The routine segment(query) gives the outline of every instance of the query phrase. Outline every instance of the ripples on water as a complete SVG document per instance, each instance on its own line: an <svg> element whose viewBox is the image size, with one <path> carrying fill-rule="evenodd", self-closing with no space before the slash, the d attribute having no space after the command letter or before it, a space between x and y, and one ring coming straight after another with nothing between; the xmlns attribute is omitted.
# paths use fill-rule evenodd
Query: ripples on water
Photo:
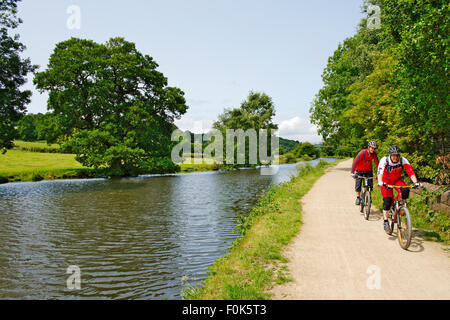
<svg viewBox="0 0 450 320"><path fill-rule="evenodd" d="M15 183L0 185L0 299L180 299L180 291L184 286L181 280L186 275L190 284L195 285L205 278L205 269L225 253L236 236L233 232L236 215L248 213L260 194L272 184L287 181L295 172L295 165L283 165L276 176L262 176L258 169L227 172L194 173L163 176L159 175L113 180L100 179L84 180L46 181L35 183ZM66 288L66 281L69 276L66 271L69 265L78 265L81 270L81 290L71 291Z"/></svg>

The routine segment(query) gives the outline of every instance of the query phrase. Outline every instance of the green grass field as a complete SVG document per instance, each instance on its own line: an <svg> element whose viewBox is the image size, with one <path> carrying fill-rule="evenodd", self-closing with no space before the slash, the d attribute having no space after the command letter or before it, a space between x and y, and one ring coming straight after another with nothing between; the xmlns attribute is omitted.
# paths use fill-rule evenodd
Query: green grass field
<svg viewBox="0 0 450 320"><path fill-rule="evenodd" d="M72 154L48 153L32 152L12 149L0 156L0 176L7 177L9 181L29 181L47 179L56 179L65 177L69 178L78 176L80 169L87 170L91 169L83 167L80 163L75 160L75 156Z"/></svg>

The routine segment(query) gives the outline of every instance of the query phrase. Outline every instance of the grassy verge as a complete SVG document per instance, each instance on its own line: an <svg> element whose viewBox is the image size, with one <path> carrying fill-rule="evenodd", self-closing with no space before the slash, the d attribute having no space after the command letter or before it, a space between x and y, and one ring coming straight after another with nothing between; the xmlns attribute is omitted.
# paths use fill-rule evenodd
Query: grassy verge
<svg viewBox="0 0 450 320"><path fill-rule="evenodd" d="M188 286L181 292L183 299L194 300L253 300L270 299L272 294L268 293L275 283L281 284L290 280L287 268L283 264L288 261L282 256L282 250L300 230L301 220L301 205L299 201L310 189L318 178L324 174L325 169L338 163L328 164L322 161L316 168L299 166L299 173L297 177L293 177L290 182L274 186L259 200L257 204L248 215L239 219L237 228L242 236L234 241L228 253L216 262L207 271L209 275L203 282L201 286L196 287Z"/></svg>
<svg viewBox="0 0 450 320"><path fill-rule="evenodd" d="M412 193L408 202L408 208L411 215L412 223L413 227L417 229L419 233L423 235L425 240L439 242L446 245L450 245L450 219L448 215L442 212L433 211L429 206L426 205L425 198L427 196L418 196ZM380 189L378 188L374 188L374 192L372 193L374 205L379 209L382 210L383 205L383 201Z"/></svg>

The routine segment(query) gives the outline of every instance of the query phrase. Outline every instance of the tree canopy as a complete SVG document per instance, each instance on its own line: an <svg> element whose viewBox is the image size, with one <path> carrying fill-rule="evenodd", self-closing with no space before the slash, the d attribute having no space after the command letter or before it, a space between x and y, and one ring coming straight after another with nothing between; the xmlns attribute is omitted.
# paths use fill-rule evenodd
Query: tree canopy
<svg viewBox="0 0 450 320"><path fill-rule="evenodd" d="M227 109L220 115L218 120L213 124L213 128L221 131L224 137L224 156L226 153L226 140L225 138L227 129L234 130L239 130L246 131L250 129L255 130L257 147L255 150L257 155L257 159L255 164L250 163L250 150L249 146L250 142L244 143L248 140L251 138L245 137L245 140L241 142L245 144L245 164L233 165L234 167L245 166L259 165L262 163L259 157L259 143L260 141L259 130L267 130L267 143L268 154L277 150L271 150L271 136L274 131L278 129L277 125L273 123L273 118L275 115L275 106L271 97L264 93L255 92L251 91L246 100L244 100L239 108ZM239 139L234 145L234 150L237 151L240 147Z"/></svg>
<svg viewBox="0 0 450 320"><path fill-rule="evenodd" d="M21 0L0 0L0 120L0 149L7 148L11 148L13 145L12 141L16 136L15 126L16 122L26 113L26 106L30 101L31 91L27 90L21 90L21 86L26 83L26 75L36 70L37 66L31 64L30 59L24 59L20 56L26 48L19 40L19 35L11 36L9 32L17 28L22 21L17 15L17 3Z"/></svg>

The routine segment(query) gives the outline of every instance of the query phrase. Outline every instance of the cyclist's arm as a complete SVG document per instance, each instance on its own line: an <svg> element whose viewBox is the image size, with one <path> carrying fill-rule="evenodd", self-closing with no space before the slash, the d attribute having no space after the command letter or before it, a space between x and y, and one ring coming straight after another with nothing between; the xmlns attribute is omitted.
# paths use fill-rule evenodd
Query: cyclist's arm
<svg viewBox="0 0 450 320"><path fill-rule="evenodd" d="M351 173L353 174L355 171L356 167L361 159L362 159L362 155L364 151L365 150L361 150L358 154L354 161L352 166L352 170Z"/></svg>
<svg viewBox="0 0 450 320"><path fill-rule="evenodd" d="M418 181L416 176L412 167L407 159L404 158L402 159L404 168L406 172L411 179L414 184L416 184Z"/></svg>
<svg viewBox="0 0 450 320"><path fill-rule="evenodd" d="M374 160L377 170L379 166L379 161L377 156L375 152L374 154Z"/></svg>
<svg viewBox="0 0 450 320"><path fill-rule="evenodd" d="M388 159L384 158L379 163L377 172L378 176L378 184L379 184L383 182L383 177L386 164L387 160Z"/></svg>
<svg viewBox="0 0 450 320"><path fill-rule="evenodd" d="M383 180L383 174L378 174L378 181L379 185L381 181L382 184Z"/></svg>

